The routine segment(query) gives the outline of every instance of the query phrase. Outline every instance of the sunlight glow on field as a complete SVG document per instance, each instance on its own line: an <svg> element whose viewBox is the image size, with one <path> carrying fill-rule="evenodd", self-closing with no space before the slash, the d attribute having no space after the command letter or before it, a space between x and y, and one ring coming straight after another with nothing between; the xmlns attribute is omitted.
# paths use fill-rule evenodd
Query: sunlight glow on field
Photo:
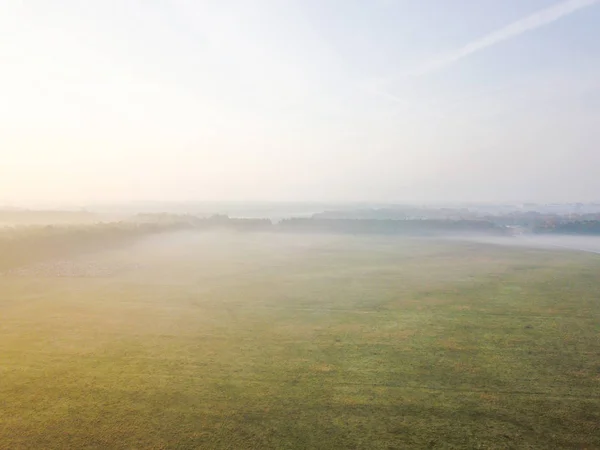
<svg viewBox="0 0 600 450"><path fill-rule="evenodd" d="M597 301L599 260L592 254L508 247L476 243L387 237L313 236L184 232L147 238L132 245L35 264L3 273L0 279L0 403L0 441L5 448L322 448L382 448L435 445L462 448L476 436L481 445L509 445L547 448L550 444L598 446L600 388L597 363L599 305ZM468 422L470 437L460 426Z"/></svg>

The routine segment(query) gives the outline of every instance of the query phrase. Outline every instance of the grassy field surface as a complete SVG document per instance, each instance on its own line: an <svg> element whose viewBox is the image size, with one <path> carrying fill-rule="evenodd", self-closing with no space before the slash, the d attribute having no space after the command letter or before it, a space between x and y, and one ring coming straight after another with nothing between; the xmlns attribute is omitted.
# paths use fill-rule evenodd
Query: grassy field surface
<svg viewBox="0 0 600 450"><path fill-rule="evenodd" d="M594 254L460 242L393 238L240 234L182 233L143 240L130 247L37 263L0 274L0 449L52 449L56 448L229 449L580 448L600 448L600 257Z"/></svg>

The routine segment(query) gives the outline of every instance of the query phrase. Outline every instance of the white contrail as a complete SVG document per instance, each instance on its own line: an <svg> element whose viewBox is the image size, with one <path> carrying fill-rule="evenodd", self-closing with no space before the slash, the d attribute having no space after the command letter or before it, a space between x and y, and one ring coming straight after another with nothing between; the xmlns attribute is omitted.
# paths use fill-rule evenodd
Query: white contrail
<svg viewBox="0 0 600 450"><path fill-rule="evenodd" d="M472 54L492 46L548 24L582 9L599 3L600 0L566 0L549 7L536 12L526 17L516 21L506 26L445 55L436 58L431 61L407 74L413 76L424 75L438 70L454 63Z"/></svg>
<svg viewBox="0 0 600 450"><path fill-rule="evenodd" d="M403 73L396 77L375 80L369 87L370 92L398 103L407 103L401 97L389 91L386 87L395 82L429 74L437 71L475 53L553 22L582 9L598 4L600 0L565 0L514 22L481 38L471 42L460 48L438 57L422 65Z"/></svg>

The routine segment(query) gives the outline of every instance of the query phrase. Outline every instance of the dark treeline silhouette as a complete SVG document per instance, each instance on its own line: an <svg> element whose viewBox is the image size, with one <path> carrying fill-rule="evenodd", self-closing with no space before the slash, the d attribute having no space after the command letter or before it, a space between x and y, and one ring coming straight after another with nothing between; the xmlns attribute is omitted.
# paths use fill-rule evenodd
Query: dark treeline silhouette
<svg viewBox="0 0 600 450"><path fill-rule="evenodd" d="M293 218L274 223L268 219L230 218L226 215L216 215L208 217L199 217L191 215L159 214L140 214L128 221L73 225L20 226L6 227L0 231L0 270L55 257L65 257L89 251L112 248L132 242L139 238L154 234L173 231L226 230L241 232L340 233L359 234L412 235L416 236L461 233L484 233L503 234L506 229L484 220L372 220Z"/></svg>
<svg viewBox="0 0 600 450"><path fill-rule="evenodd" d="M354 219L329 219L307 218L293 218L281 221L276 228L281 231L296 231L364 234L389 234L412 235L418 236L463 233L479 233L506 234L506 229L484 220L438 220L434 219L408 220Z"/></svg>
<svg viewBox="0 0 600 450"><path fill-rule="evenodd" d="M595 213L585 214L569 214L565 215L542 213L534 211L528 211L526 212L514 212L506 214L494 216L486 216L483 218L498 225L507 226L519 226L528 228L533 231L539 228L552 228L558 226L566 225L574 223L582 223L600 221L600 214Z"/></svg>
<svg viewBox="0 0 600 450"><path fill-rule="evenodd" d="M273 229L273 224L271 220L263 218L258 219L252 218L231 218L226 215L215 215L208 217L200 217L188 214L182 215L163 213L157 214L139 214L133 218L133 222L138 223L153 223L167 225L179 225L183 228L196 229L203 229L220 228L244 231L268 231Z"/></svg>
<svg viewBox="0 0 600 450"><path fill-rule="evenodd" d="M533 228L533 232L538 234L551 233L569 234L588 235L600 235L600 220L584 220L582 221L572 221L557 223L551 223L539 224Z"/></svg>
<svg viewBox="0 0 600 450"><path fill-rule="evenodd" d="M457 221L486 221L501 227L518 227L530 232L534 231L539 228L551 228L558 225L564 225L576 222L600 221L600 213L577 213L572 211L567 213L561 213L531 210L507 211L501 211L491 214L483 210L464 208L396 206L392 208L368 208L351 210L326 211L312 215L312 219L349 220L430 220ZM577 227L572 226L574 231Z"/></svg>
<svg viewBox="0 0 600 450"><path fill-rule="evenodd" d="M179 223L193 229L208 229L215 228L245 231L298 232L350 233L357 234L401 234L424 235L452 233L478 232L499 234L504 233L505 228L498 226L487 220L465 220L427 219L412 220L408 219L401 220L393 219L344 219L322 218L315 216L308 218L293 218L285 219L277 223L273 223L268 219L255 219L231 218L226 215L217 215L203 218L190 215L150 214L136 215L136 220L144 222L167 223Z"/></svg>
<svg viewBox="0 0 600 450"><path fill-rule="evenodd" d="M338 233L362 235L438 236L447 235L476 234L504 235L513 233L514 222L508 221L498 223L491 220L412 219L355 219L291 218L275 223L268 219L231 218L226 215L216 215L208 217L200 217L192 215L162 214L140 214L127 221L73 225L22 226L6 227L0 231L0 271L47 259L67 257L86 252L113 248L131 243L140 238L159 233L177 231L226 230L238 232L289 233ZM529 224L528 231L539 234L550 233L600 235L600 220L570 220L545 217Z"/></svg>
<svg viewBox="0 0 600 450"><path fill-rule="evenodd" d="M268 219L231 218L226 215L216 215L208 217L200 217L192 215L160 214L140 214L128 221L77 225L31 226L6 227L0 231L0 270L24 265L41 260L58 257L67 257L89 251L112 248L128 244L142 237L160 233L176 231L225 230L241 232L292 233L339 233L361 235L440 236L445 235L476 234L504 235L513 233L512 222L505 224L495 223L491 220L403 219L347 219L291 218L275 223ZM570 220L563 218L559 221L546 218L530 225L529 231L539 234L550 233L600 235L600 220Z"/></svg>
<svg viewBox="0 0 600 450"><path fill-rule="evenodd" d="M531 228L549 221L558 221L563 219L563 217L558 215L541 213L534 211L528 211L524 212L513 212L505 214L493 216L485 216L484 219L501 226L518 226Z"/></svg>

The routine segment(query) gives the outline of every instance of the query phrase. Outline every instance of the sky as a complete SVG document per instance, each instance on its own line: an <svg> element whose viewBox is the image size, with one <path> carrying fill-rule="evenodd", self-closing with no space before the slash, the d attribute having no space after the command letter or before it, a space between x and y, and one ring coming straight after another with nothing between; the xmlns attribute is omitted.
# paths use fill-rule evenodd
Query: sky
<svg viewBox="0 0 600 450"><path fill-rule="evenodd" d="M364 201L383 202L528 201L543 202L600 201L600 0L108 0L83 2L79 0L0 0L0 205L91 204L100 202L163 201Z"/></svg>

